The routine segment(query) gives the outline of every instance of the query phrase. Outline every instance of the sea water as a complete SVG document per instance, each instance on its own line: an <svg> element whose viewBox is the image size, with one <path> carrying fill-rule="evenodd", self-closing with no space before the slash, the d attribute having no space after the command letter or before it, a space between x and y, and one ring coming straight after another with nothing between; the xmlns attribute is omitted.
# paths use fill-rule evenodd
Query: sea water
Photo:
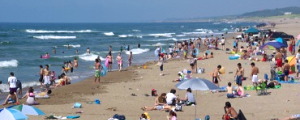
<svg viewBox="0 0 300 120"><path fill-rule="evenodd" d="M7 80L10 72L14 72L16 77L22 82L24 87L39 85L38 81L39 77L39 65L50 64L50 70L56 72L56 76L62 73L61 68L65 61L71 61L76 57L79 61L79 67L72 73L67 73L73 81L79 81L84 79L93 75L93 68L94 60L99 56L103 61L109 50L109 46L112 46L112 53L114 58L113 68L117 69L117 67L115 58L120 51L122 45L123 47L122 55L124 66L127 66L127 62L129 51L127 51L128 45L133 53L133 65L145 63L145 62L157 59L154 54L155 47L160 46L166 49L177 41L188 40L192 38L202 37L213 35L219 35L224 34L224 30L225 28L229 29L229 32L233 32L235 28L242 26L252 26L256 23L229 23L215 24L207 22L201 22L197 23L106 23L90 24L42 23L0 23L0 79L3 83L0 87L1 92L7 92L8 90ZM46 53L50 53L50 59L41 59L40 56ZM87 48L91 49L91 54L86 53ZM56 48L56 55L51 51ZM140 48L136 47L140 44ZM76 54L77 49L79 53Z"/></svg>

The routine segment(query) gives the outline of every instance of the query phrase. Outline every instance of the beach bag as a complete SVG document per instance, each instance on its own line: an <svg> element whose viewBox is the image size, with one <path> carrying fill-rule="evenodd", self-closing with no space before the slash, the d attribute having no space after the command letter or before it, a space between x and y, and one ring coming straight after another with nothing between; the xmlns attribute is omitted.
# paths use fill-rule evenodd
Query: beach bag
<svg viewBox="0 0 300 120"><path fill-rule="evenodd" d="M81 108L82 106L82 104L80 103L75 103L73 106L73 108Z"/></svg>
<svg viewBox="0 0 300 120"><path fill-rule="evenodd" d="M199 68L197 71L197 73L201 74L204 73L205 73L205 69L203 68Z"/></svg>
<svg viewBox="0 0 300 120"><path fill-rule="evenodd" d="M125 116L124 115L120 115L116 114L112 117L119 120L126 120Z"/></svg>
<svg viewBox="0 0 300 120"><path fill-rule="evenodd" d="M175 111L182 111L182 105L180 104L176 104L175 107Z"/></svg>

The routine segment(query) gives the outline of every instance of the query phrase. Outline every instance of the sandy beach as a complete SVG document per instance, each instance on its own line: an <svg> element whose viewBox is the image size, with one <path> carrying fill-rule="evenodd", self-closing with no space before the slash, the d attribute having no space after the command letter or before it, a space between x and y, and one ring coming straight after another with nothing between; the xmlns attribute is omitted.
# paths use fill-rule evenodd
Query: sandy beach
<svg viewBox="0 0 300 120"><path fill-rule="evenodd" d="M153 106L155 97L145 96L145 94L151 94L151 89L156 89L159 94L164 93L168 93L170 89L175 88L176 83L171 81L177 78L177 72L186 69L190 69L189 60L179 59L175 59L166 62L164 65L164 76L160 76L159 68L155 62L149 62L145 64L148 68L144 69L143 65L137 66L132 66L121 72L111 72L106 76L101 78L101 84L95 83L93 77L74 84L69 85L53 90L50 99L37 99L42 104L35 106L42 110L48 115L64 116L73 115L78 111L82 111L78 120L106 120L116 114L121 114L125 115L127 120L137 120L143 112L140 107L147 106ZM224 112L223 108L226 101L230 101L232 105L237 111L241 109L248 120L269 120L273 118L283 118L295 114L299 114L300 97L299 88L299 84L282 84L282 88L278 89L269 89L270 95L258 96L255 91L246 91L251 97L241 98L227 99L226 92L213 93L209 91L197 91L197 106L183 106L183 112L177 112L178 120L195 120L195 115L194 110L197 109L197 118L203 119L205 115L209 115L212 120L220 120ZM251 61L247 60L228 60L229 54L225 54L225 51L219 50L211 50L214 54L214 58L198 61L198 67L205 68L205 74L197 74L193 73L192 77L204 78L208 80L212 80L210 74L219 64L226 68L226 73L221 75L221 79L220 86L226 86L228 82L234 82L234 74L230 73L235 71L237 63L241 63L245 71L245 76L249 78L242 85L253 85L250 79ZM284 20L266 20L277 23L276 27L271 29L278 31L282 31L295 36L299 34L300 26L299 19L286 19ZM151 117L151 120L167 120L168 113L164 111L147 111ZM259 77L261 80L265 73L270 74L270 64L267 62L255 62L260 70ZM30 120L41 120L46 116L29 116ZM226 48L232 48L232 44L233 40L227 38ZM180 90L176 89L180 98L184 98L185 90ZM82 108L71 108L75 102L82 103ZM98 98L102 104L89 104L90 101L93 101ZM240 43L245 46L247 43ZM196 91L192 92L196 95ZM133 93L137 96L132 96Z"/></svg>

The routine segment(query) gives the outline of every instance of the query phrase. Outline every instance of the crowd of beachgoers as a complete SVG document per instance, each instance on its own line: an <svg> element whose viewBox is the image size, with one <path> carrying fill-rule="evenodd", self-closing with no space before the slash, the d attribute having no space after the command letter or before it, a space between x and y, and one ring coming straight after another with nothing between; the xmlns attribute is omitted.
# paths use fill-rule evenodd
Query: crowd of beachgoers
<svg viewBox="0 0 300 120"><path fill-rule="evenodd" d="M300 49L296 51L296 42L295 38L290 38L288 46L277 48L271 47L267 49L263 46L271 40L267 36L271 35L261 35L258 37L253 37L253 34L249 34L241 33L242 38L234 38L233 44L228 45L229 43L227 39L226 34L218 36L213 35L202 38L194 38L182 41L177 41L166 50L159 46L158 45L155 51L155 55L157 56L157 66L159 66L160 76L165 76L164 69L165 64L168 60L179 59L189 60L189 68L178 72L178 78L169 81L176 82L183 82L191 79L193 74L203 73L206 68L200 68L198 63L204 60L214 60L215 56L214 51L221 51L225 54L231 54L230 59L251 60L251 74L249 78L244 74L245 70L241 63L236 62L236 69L232 74L235 79L235 83L229 82L225 88L220 87L219 82L222 81L220 76L225 75L225 68L221 65L215 65L215 70L209 71L211 76L211 82L220 89L216 90L212 90L212 92L225 92L227 98L241 98L250 96L245 89L251 89L256 90L259 95L269 94L264 90L271 88L276 88L280 87L282 82L290 82L299 77L300 65ZM68 76L68 73L70 73L78 67L79 67L77 58L74 58L74 60L65 62L62 68L61 74L56 75L55 72L50 70L49 65L40 65L39 78L41 92L35 92L32 86L29 88L25 95L22 94L22 85L13 72L11 72L8 78L8 82L10 90L9 94L3 104L23 104L18 100L26 97L26 102L24 104L33 105L37 105L39 104L36 98L50 97L53 89L66 85L71 84L71 80ZM190 87L188 88L184 97L177 97L175 89L171 89L169 93L157 93L154 89L151 96L155 96L154 105L152 106L143 106L141 109L145 111L159 110L168 112L167 120L177 120L177 116L176 112L182 111L182 106L197 106L197 101ZM100 57L96 58L94 63L95 77L94 83L101 83L100 78L104 77L112 71L112 63L117 64L118 68L118 71L122 72L123 60L121 52L114 59L112 55L112 46L108 46L109 51L104 61L101 62ZM242 113L236 111L230 102L226 102L224 108L225 114L219 117L226 120L241 120ZM261 67L256 66L256 62L265 62L266 64L270 64L270 75L258 76ZM288 52L295 57L296 64L291 65L288 59ZM140 120L151 120L147 112L140 115ZM243 80L250 79L254 83L250 86L243 85ZM133 58L132 51L128 56L128 66L132 65ZM295 119L299 118L299 116L295 115L284 119ZM86 53L90 54L90 49L87 48ZM295 77L290 75L295 72L297 73ZM205 120L209 120L209 116L206 116ZM142 47L142 45L138 43L138 47ZM56 50L52 52L55 54Z"/></svg>

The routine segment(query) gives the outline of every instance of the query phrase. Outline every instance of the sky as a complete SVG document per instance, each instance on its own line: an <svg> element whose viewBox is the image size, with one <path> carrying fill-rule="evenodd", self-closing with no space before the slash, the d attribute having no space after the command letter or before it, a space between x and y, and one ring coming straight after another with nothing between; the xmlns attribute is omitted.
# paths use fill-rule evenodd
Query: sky
<svg viewBox="0 0 300 120"><path fill-rule="evenodd" d="M99 23L132 22L145 22L158 21L173 18L192 18L207 17L229 15L235 15L258 10L279 8L293 6L300 6L300 0L0 0L0 22L34 22L57 23Z"/></svg>

